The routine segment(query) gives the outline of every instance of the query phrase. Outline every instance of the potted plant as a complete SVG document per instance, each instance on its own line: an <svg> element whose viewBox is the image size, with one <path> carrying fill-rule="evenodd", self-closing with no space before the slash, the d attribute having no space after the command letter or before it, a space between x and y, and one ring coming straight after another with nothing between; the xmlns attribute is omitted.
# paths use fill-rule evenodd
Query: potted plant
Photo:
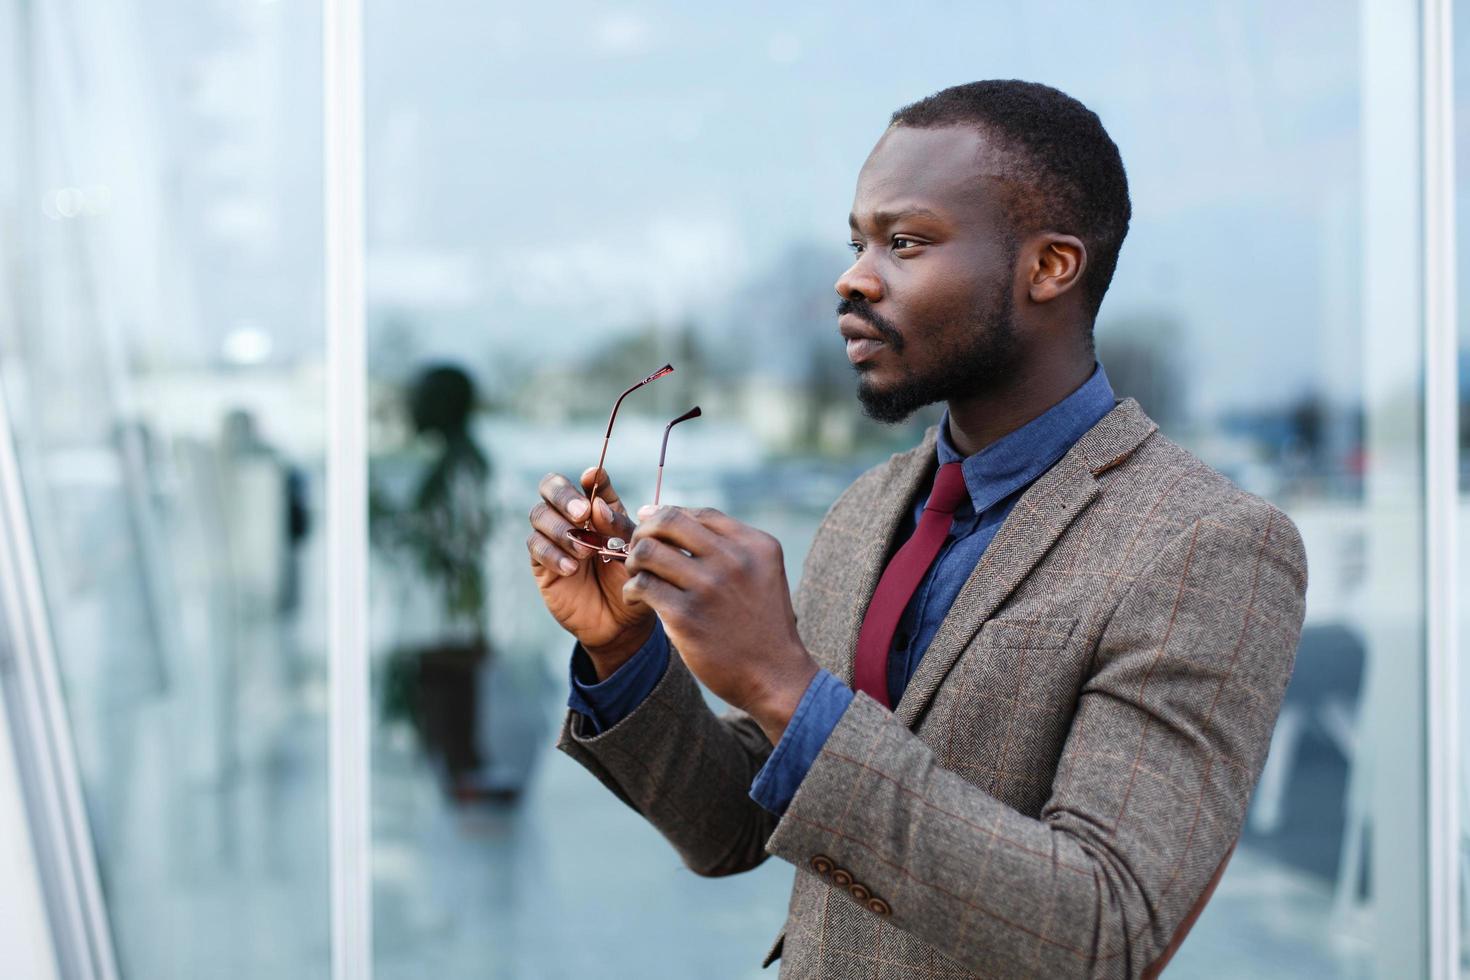
<svg viewBox="0 0 1470 980"><path fill-rule="evenodd" d="M410 563L437 597L441 620L432 640L399 647L388 659L381 689L381 708L386 719L410 719L424 748L442 771L446 790L458 799L488 795L479 777L489 763L476 740L481 721L477 677L490 658L485 553L493 525L488 496L490 461L471 436L469 424L476 398L473 382L465 371L450 364L424 369L410 389L409 408L416 434L433 445L433 458L407 505L396 505L375 485L369 502L373 544Z"/></svg>

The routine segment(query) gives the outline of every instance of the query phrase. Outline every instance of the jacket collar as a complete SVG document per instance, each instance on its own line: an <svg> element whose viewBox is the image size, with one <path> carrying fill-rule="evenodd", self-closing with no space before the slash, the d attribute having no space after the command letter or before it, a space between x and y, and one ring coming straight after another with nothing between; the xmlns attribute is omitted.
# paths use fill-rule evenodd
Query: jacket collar
<svg viewBox="0 0 1470 980"><path fill-rule="evenodd" d="M924 655L895 712L910 727L918 720L959 656L985 622L1027 576L1057 540L1100 492L1097 476L1123 462L1158 428L1132 398L1121 401L1024 492L961 590ZM930 426L918 447L893 457L883 479L876 484L868 501L859 502L864 521L860 531L868 540L856 570L856 601L841 645L844 680L852 683L853 659L861 623L906 510L934 477L937 426Z"/></svg>
<svg viewBox="0 0 1470 980"><path fill-rule="evenodd" d="M1040 415L970 456L962 456L950 439L948 410L937 425L936 450L939 464L960 462L974 513L979 514L1032 482L1057 462L1086 432L1115 407L1116 400L1105 370L1096 363L1092 374L1078 389Z"/></svg>

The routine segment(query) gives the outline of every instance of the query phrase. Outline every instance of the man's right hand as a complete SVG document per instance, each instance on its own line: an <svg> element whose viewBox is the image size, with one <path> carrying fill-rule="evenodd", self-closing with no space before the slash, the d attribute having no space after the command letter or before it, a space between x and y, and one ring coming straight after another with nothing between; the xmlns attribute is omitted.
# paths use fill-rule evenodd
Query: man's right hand
<svg viewBox="0 0 1470 980"><path fill-rule="evenodd" d="M646 642L653 630L656 615L643 603L628 604L623 597L623 587L629 577L623 561L608 561L568 540L566 531L582 526L587 517L587 494L600 471L592 467L581 475L581 492L563 475L552 473L542 478L539 488L542 499L530 511L531 532L527 540L531 567L545 605L560 625L573 635L588 653L600 681L607 678ZM592 507L592 527L602 534L630 539L635 526L603 470L598 481L598 496Z"/></svg>

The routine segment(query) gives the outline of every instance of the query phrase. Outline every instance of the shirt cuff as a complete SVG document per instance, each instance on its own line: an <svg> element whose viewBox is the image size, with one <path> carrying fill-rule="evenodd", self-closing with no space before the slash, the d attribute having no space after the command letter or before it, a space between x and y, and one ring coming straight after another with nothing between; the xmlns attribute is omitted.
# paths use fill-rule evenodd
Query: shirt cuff
<svg viewBox="0 0 1470 980"><path fill-rule="evenodd" d="M854 697L853 690L824 668L811 681L776 747L754 779L750 791L751 798L765 809L777 815L783 814L825 743Z"/></svg>
<svg viewBox="0 0 1470 980"><path fill-rule="evenodd" d="M662 678L669 662L670 646L662 624L656 618L653 632L643 646L611 675L601 682L596 682L596 672L587 653L579 643L575 645L571 660L568 706L586 717L597 734L610 729L634 711L654 689Z"/></svg>

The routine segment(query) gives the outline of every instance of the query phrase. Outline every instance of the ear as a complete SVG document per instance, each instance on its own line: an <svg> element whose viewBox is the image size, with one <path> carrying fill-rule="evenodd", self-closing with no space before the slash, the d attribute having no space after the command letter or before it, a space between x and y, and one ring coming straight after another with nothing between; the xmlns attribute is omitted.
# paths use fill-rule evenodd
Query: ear
<svg viewBox="0 0 1470 980"><path fill-rule="evenodd" d="M1078 237L1054 233L1037 235L1030 243L1031 259L1027 284L1031 301L1039 303L1049 302L1078 286L1087 264L1087 254L1083 243Z"/></svg>

